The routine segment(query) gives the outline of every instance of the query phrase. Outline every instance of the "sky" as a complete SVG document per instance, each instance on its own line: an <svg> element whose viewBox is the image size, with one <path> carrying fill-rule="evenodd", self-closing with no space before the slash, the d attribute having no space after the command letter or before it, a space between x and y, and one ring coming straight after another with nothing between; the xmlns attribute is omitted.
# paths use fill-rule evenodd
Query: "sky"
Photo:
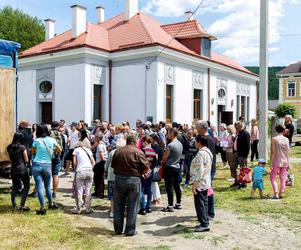
<svg viewBox="0 0 301 250"><path fill-rule="evenodd" d="M198 5L202 2L201 6L195 15L195 17L204 27L208 32L219 38L213 44L213 50L231 57L244 66L259 65L259 8L260 0L139 0L139 9L159 20L162 24L182 21L186 20L184 12L188 10L194 11ZM269 0L269 66L285 66L293 62L301 61L301 0ZM56 20L55 29L56 33L59 34L71 28L71 5L78 4L87 7L87 20L91 22L96 22L96 12L95 7L100 5L105 7L105 18L108 19L124 11L124 0L0 0L0 8L6 5L10 5L14 8L18 8L31 15L36 16L42 20L49 18Z"/></svg>

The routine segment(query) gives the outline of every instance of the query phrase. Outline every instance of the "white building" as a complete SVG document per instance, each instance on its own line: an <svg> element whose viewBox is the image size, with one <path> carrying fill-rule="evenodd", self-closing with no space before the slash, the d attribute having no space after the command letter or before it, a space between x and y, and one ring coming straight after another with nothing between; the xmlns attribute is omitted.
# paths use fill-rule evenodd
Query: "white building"
<svg viewBox="0 0 301 250"><path fill-rule="evenodd" d="M190 124L196 119L204 119L216 124L222 121L228 123L237 120L240 115L245 116L246 120L256 117L257 103L257 85L258 77L229 58L211 51L211 44L216 38L208 33L192 16L188 22L163 25L153 18L138 11L138 0L126 0L125 12L106 21L104 19L104 8L96 7L98 17L97 24L86 22L86 8L78 5L71 6L72 12L72 29L55 36L54 20L49 19L45 20L46 30L45 41L23 52L19 58L18 110L19 120L25 118L32 122L47 122L64 118L68 123L82 119L89 123L97 118L117 123L127 120L134 125L137 118L156 122L163 120Z"/></svg>

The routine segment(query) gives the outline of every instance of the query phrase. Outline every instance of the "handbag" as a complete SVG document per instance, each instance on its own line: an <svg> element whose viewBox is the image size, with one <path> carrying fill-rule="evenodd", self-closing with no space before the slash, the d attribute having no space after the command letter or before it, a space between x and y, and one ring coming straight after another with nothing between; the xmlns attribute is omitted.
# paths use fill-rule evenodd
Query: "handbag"
<svg viewBox="0 0 301 250"><path fill-rule="evenodd" d="M159 171L161 179L164 179L164 166L160 167L160 170Z"/></svg>
<svg viewBox="0 0 301 250"><path fill-rule="evenodd" d="M251 183L252 181L251 169L247 167L243 166L245 167L241 167L238 178L240 183Z"/></svg>
<svg viewBox="0 0 301 250"><path fill-rule="evenodd" d="M152 181L158 182L161 181L161 177L162 178L160 174L160 171L162 167L160 166L156 166L155 168L154 166L153 173L153 177Z"/></svg>

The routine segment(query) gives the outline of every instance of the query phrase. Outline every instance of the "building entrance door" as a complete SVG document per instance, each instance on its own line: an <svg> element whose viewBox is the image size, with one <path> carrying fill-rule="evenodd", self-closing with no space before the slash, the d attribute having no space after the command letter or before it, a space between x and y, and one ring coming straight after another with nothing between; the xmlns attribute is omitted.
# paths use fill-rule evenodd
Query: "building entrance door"
<svg viewBox="0 0 301 250"><path fill-rule="evenodd" d="M52 121L52 102L42 102L41 105L41 122L46 124L50 124Z"/></svg>
<svg viewBox="0 0 301 250"><path fill-rule="evenodd" d="M218 105L218 110L217 117L218 115L217 119L218 117L217 123L218 121L217 128L222 122L222 113L223 113L225 109L225 105Z"/></svg>
<svg viewBox="0 0 301 250"><path fill-rule="evenodd" d="M231 111L223 111L221 114L221 123L225 123L227 126L233 124L233 112Z"/></svg>

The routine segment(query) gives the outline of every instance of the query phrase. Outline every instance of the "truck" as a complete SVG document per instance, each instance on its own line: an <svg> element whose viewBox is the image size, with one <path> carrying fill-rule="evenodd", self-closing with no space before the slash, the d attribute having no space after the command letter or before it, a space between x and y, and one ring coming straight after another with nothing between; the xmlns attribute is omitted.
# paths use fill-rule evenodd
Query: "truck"
<svg viewBox="0 0 301 250"><path fill-rule="evenodd" d="M1 135L0 140L0 176L4 173L8 167L9 163L9 157L6 150L7 146L11 143L13 135L16 131L17 117L17 77L18 55L18 49L21 47L19 43L14 42L0 39L0 131Z"/></svg>

